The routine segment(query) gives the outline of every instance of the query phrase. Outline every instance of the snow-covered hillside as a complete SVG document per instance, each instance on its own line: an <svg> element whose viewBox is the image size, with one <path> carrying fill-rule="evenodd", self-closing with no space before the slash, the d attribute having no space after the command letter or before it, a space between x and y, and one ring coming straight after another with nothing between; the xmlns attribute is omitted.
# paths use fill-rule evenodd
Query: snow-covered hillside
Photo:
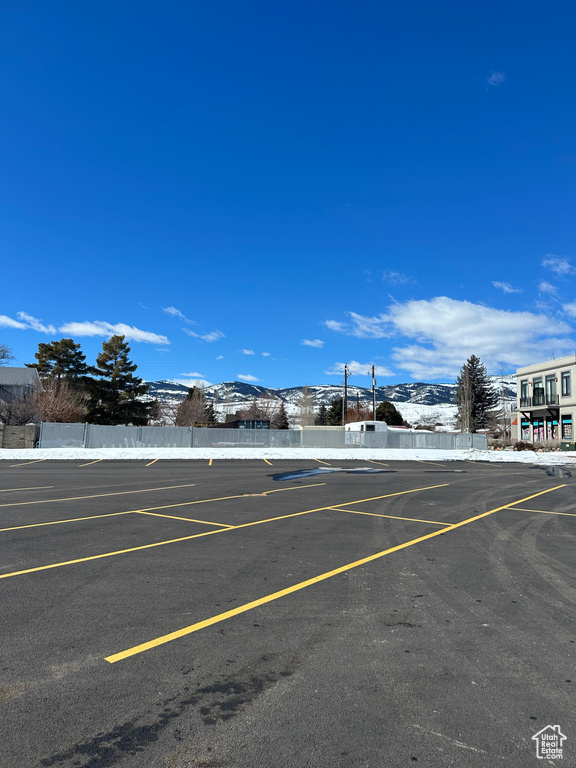
<svg viewBox="0 0 576 768"><path fill-rule="evenodd" d="M456 414L454 403L455 383L439 383L411 382L401 384L376 387L376 403L388 401L394 404L407 422L413 425L421 424L440 425L450 429ZM295 420L299 413L299 401L304 390L302 386L289 388L273 389L247 383L234 381L211 385L205 389L206 397L214 402L215 409L222 414L231 413L261 397L283 400L288 416ZM188 389L183 385L167 380L152 382L147 382L149 387L148 397L164 403L178 403L186 396ZM339 385L314 385L306 387L317 410L322 404L329 406L332 400L343 395L343 387ZM490 377L496 391L502 394L503 400L512 411L516 398L516 379L514 375ZM372 406L372 389L348 385L348 397L351 404L359 400L362 405Z"/></svg>

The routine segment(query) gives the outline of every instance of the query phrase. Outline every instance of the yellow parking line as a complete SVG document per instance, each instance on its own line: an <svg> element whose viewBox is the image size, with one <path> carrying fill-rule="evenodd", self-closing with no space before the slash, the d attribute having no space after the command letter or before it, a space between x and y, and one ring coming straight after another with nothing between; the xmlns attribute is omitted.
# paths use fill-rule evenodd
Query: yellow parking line
<svg viewBox="0 0 576 768"><path fill-rule="evenodd" d="M210 459L209 462L209 466L212 466L213 460L214 459Z"/></svg>
<svg viewBox="0 0 576 768"><path fill-rule="evenodd" d="M81 521L114 516L133 514L134 512L132 510L128 511L113 513L108 513L100 515L96 515L77 518L46 522L16 526L0 529L0 532L4 532L39 527Z"/></svg>
<svg viewBox="0 0 576 768"><path fill-rule="evenodd" d="M40 486L38 487L19 488L13 489L0 489L0 492L23 491L33 491L53 488L55 486Z"/></svg>
<svg viewBox="0 0 576 768"><path fill-rule="evenodd" d="M283 488L274 489L263 492L263 495L267 495L273 493L288 491L293 490L298 490L312 487L325 486L327 483L316 483L314 484L310 484L302 486Z"/></svg>
<svg viewBox="0 0 576 768"><path fill-rule="evenodd" d="M368 462L373 463L384 466L390 466L389 464L373 460L367 460Z"/></svg>
<svg viewBox="0 0 576 768"><path fill-rule="evenodd" d="M315 459L318 462L324 464L328 466L330 466L332 465L327 462L321 460Z"/></svg>
<svg viewBox="0 0 576 768"><path fill-rule="evenodd" d="M233 528L238 526L233 526L205 521L176 516L155 514L147 509L140 510L131 510L115 513L107 513L100 515L89 516L53 521L9 527L0 529L0 533L3 532L65 523L120 515L135 514L146 514L175 519L203 523L228 528ZM273 493L312 487L326 484L324 483L296 487L276 489L268 491L263 494ZM197 501L185 502L181 505L193 504L213 501L226 500L230 498L244 498L244 496L235 496L233 497L223 497L219 499L210 499ZM148 509L152 510L168 508L175 505L168 505Z"/></svg>
<svg viewBox="0 0 576 768"><path fill-rule="evenodd" d="M19 464L10 465L10 467L19 467L41 462L45 460L43 459L41 460L36 460L23 463Z"/></svg>
<svg viewBox="0 0 576 768"><path fill-rule="evenodd" d="M433 465L443 467L444 467L447 465L434 462L425 461L421 460L417 460L418 463L421 463Z"/></svg>
<svg viewBox="0 0 576 768"><path fill-rule="evenodd" d="M402 520L425 523L444 526L452 524L445 522L425 520L398 516L385 515L381 514L373 513L362 512L357 510L350 510L344 509L340 507L330 507L330 509L346 512L352 514L356 514L363 515L380 517L384 518Z"/></svg>
<svg viewBox="0 0 576 768"><path fill-rule="evenodd" d="M119 492L112 492L100 494L54 499L46 499L22 502L13 502L4 504L0 504L0 507L23 506L25 505L51 503L104 497L120 495L125 495L155 491L176 489L193 487L197 484L184 484L186 485L171 486L155 488L147 488L135 490Z"/></svg>
<svg viewBox="0 0 576 768"><path fill-rule="evenodd" d="M214 526L225 528L234 528L235 526L217 523L209 521L201 520L161 514L152 512L142 511L138 511L134 514L140 514L173 519L194 522Z"/></svg>
<svg viewBox="0 0 576 768"><path fill-rule="evenodd" d="M456 529L511 506L515 503L521 503L537 496L545 494L564 486L558 486L491 510L409 541L355 561L263 597L191 625L112 655L105 657L105 660L112 664L127 658L175 640L258 607L318 583L350 570L374 561L388 555Z"/></svg>
<svg viewBox="0 0 576 768"><path fill-rule="evenodd" d="M154 460L149 463L145 465L146 467L150 466L158 461L158 459L156 459Z"/></svg>
<svg viewBox="0 0 576 768"><path fill-rule="evenodd" d="M540 510L527 509L516 507L514 507L515 510L536 513L554 515L567 516L571 516L576 517L576 514L572 513L567 513L550 511Z"/></svg>
<svg viewBox="0 0 576 768"><path fill-rule="evenodd" d="M100 554L21 570L0 575L0 580L7 578L90 561L152 548L165 545L189 540L205 536L228 532L279 520L305 515L320 511L324 511L329 508L325 506L282 516L240 524L231 529L223 528L173 539ZM428 488L413 489L372 498L342 503L349 505L400 495L414 492L418 490L427 490L444 486L432 486ZM132 512L144 512L167 507L158 507L147 510L132 510ZM242 498L242 495L222 498ZM170 507L179 505L166 505ZM189 502L192 504L201 502ZM212 499L212 501L221 499Z"/></svg>
<svg viewBox="0 0 576 768"><path fill-rule="evenodd" d="M272 463L266 459L263 460L267 463L267 464L272 465Z"/></svg>
<svg viewBox="0 0 576 768"><path fill-rule="evenodd" d="M100 459L98 460L93 461L83 464L77 466L82 467L83 467L91 465L95 463L98 463L102 461L104 459Z"/></svg>

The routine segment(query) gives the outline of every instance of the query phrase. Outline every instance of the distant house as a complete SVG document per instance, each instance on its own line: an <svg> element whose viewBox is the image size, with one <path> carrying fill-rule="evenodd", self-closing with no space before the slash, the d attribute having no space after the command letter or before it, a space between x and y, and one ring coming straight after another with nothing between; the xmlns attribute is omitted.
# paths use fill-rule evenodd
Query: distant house
<svg viewBox="0 0 576 768"><path fill-rule="evenodd" d="M37 390L42 389L41 382L36 368L18 367L0 367L0 400L8 401L14 399L24 399L30 396Z"/></svg>
<svg viewBox="0 0 576 768"><path fill-rule="evenodd" d="M228 414L225 422L221 422L211 425L212 428L239 429L270 429L270 419L242 419L236 415Z"/></svg>

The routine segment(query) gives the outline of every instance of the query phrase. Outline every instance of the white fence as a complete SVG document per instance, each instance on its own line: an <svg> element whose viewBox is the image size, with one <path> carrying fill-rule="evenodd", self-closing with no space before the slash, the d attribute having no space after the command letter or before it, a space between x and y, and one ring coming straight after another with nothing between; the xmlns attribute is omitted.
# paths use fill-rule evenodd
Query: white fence
<svg viewBox="0 0 576 768"><path fill-rule="evenodd" d="M350 448L356 447L405 449L418 448L453 450L474 448L481 450L487 450L487 435L461 433L453 434L418 431L390 430L379 432L349 432L342 429L280 430L175 427L141 427L80 424L42 423L38 444L39 448L66 447L106 448L111 447L132 448L149 447L273 447Z"/></svg>

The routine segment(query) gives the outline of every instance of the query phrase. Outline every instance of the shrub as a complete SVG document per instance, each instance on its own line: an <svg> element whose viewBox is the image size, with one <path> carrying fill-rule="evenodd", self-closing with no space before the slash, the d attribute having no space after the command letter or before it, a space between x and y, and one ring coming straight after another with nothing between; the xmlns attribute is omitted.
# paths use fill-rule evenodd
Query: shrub
<svg viewBox="0 0 576 768"><path fill-rule="evenodd" d="M520 440L515 443L514 448L515 451L534 451L535 449L534 445L529 442Z"/></svg>

